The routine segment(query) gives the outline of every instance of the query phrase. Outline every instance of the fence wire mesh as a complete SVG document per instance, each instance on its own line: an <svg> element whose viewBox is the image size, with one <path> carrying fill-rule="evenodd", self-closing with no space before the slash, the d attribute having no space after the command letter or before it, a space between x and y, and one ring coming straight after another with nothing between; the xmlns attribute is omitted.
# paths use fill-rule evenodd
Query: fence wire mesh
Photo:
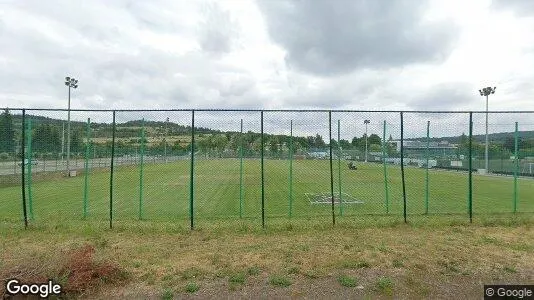
<svg viewBox="0 0 534 300"><path fill-rule="evenodd" d="M212 219L265 221L271 219L344 220L375 216L397 219L441 215L510 218L512 214L534 212L534 128L533 113L429 112L274 111L211 111L205 110L129 111L4 110L0 115L0 221L54 222L64 220L124 221L131 220L172 221L194 226L195 222L208 222ZM473 121L470 133L470 117Z"/></svg>

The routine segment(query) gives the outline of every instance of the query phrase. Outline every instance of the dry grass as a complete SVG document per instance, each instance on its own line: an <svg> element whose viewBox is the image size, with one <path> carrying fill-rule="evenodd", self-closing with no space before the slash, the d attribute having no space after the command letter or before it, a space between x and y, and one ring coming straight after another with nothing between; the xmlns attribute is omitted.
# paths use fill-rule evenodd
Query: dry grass
<svg viewBox="0 0 534 300"><path fill-rule="evenodd" d="M82 295L87 291L92 292L97 288L103 285L112 284L116 282L124 282L127 278L127 273L121 269L118 265L110 262L106 259L95 260L95 247L89 244L81 246L71 246L67 248L48 249L46 252L32 245L24 249L17 249L22 253L9 253L7 250L2 258L2 262L0 270L0 278L3 283L11 278L16 278L25 283L45 283L50 279L62 285L62 291L69 295ZM0 296L5 293L3 284L0 288Z"/></svg>
<svg viewBox="0 0 534 300"><path fill-rule="evenodd" d="M202 229L192 232L182 229L167 229L148 225L142 229L79 229L71 228L56 230L34 229L24 232L18 229L1 229L0 274L21 275L36 275L36 279L63 274L57 263L65 254L77 249L82 261L107 262L108 266L118 266L112 270L123 270L129 274L128 285L118 287L101 279L98 285L91 284L74 289L87 291L82 295L99 298L120 297L158 297L162 295L186 297L244 297L263 296L276 297L349 298L373 297L418 298L481 297L482 284L499 283L529 283L534 276L534 232L528 224L513 226L486 227L479 225L466 226L414 227L403 225L375 228L352 228L348 227L257 230ZM341 274L359 279L357 288L340 287L338 279ZM281 276L292 283L288 288L270 285L271 276ZM99 272L98 264L88 264L96 278L107 277ZM198 285L199 290L192 293L187 292L187 286L192 282ZM241 283L236 287L236 273Z"/></svg>

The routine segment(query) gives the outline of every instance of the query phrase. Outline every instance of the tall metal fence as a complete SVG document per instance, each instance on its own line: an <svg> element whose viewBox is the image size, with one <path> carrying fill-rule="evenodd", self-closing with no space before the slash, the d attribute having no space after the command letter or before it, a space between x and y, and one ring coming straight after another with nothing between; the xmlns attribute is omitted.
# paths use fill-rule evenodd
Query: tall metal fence
<svg viewBox="0 0 534 300"><path fill-rule="evenodd" d="M408 221L416 216L464 216L472 221L473 217L494 215L507 216L534 211L534 112L472 112L281 110L72 110L68 119L66 110L10 109L0 113L0 220L4 222L49 222L61 220L90 220L109 221L110 228L116 220L161 220L186 222L193 229L198 222L213 220L255 220L264 227L270 219L288 219L309 220L322 217L332 221L369 216L398 218Z"/></svg>

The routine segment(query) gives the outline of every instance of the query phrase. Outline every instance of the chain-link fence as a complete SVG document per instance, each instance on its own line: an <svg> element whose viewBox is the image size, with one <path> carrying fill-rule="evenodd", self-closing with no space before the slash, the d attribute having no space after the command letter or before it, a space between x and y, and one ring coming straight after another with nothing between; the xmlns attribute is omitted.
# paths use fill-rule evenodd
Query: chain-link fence
<svg viewBox="0 0 534 300"><path fill-rule="evenodd" d="M534 125L532 112L414 112L229 110L112 111L19 109L3 111L0 116L0 220L7 222L48 222L66 220L94 220L110 222L125 220L164 220L183 223L193 227L199 222L214 220L249 220L264 225L271 219L324 220L328 222L371 216L408 220L423 216L458 216L469 218L496 216L509 218L518 213L534 213Z"/></svg>

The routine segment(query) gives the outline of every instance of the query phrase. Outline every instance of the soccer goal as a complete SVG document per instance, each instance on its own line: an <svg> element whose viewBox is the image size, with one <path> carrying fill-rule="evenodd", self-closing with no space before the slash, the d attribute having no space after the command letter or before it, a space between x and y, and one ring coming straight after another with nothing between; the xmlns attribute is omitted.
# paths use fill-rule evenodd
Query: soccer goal
<svg viewBox="0 0 534 300"><path fill-rule="evenodd" d="M308 199L311 204L332 204L332 198L330 193L305 193L306 198ZM364 202L355 198L355 197L346 193L341 193L341 197L337 192L334 196L334 204L339 204L340 202L344 204L363 204Z"/></svg>

